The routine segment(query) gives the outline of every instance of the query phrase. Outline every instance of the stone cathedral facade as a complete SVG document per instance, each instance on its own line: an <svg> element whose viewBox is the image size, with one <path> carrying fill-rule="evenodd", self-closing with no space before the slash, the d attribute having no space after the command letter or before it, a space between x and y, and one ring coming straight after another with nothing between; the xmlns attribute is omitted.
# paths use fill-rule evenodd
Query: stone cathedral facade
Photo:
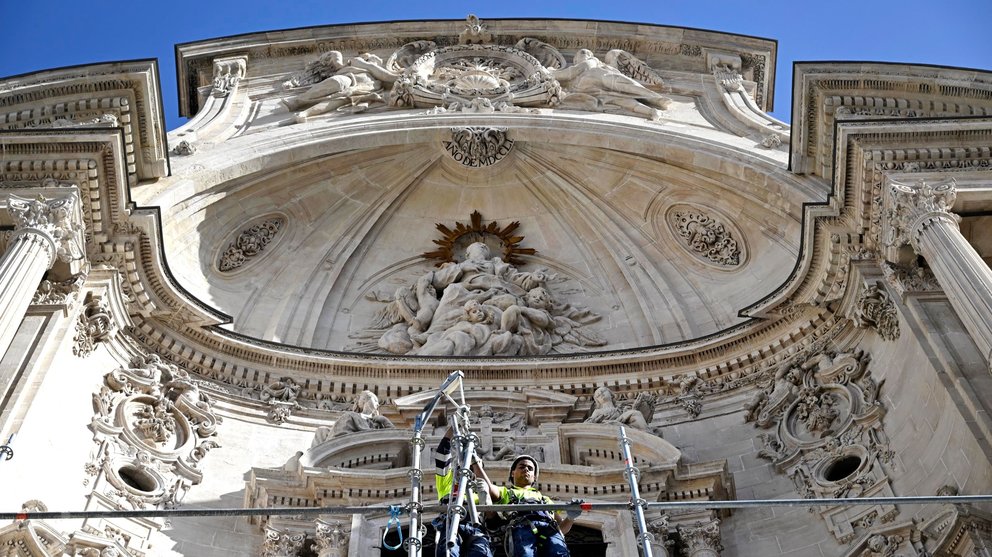
<svg viewBox="0 0 992 557"><path fill-rule="evenodd" d="M592 503L629 501L616 426L628 429L642 497L651 502L888 497L992 492L992 233L992 74L973 70L874 63L798 63L793 70L792 126L770 118L777 47L772 40L706 31L610 21L465 20L344 25L244 35L177 45L180 111L191 120L174 131L164 127L157 62L141 60L51 70L0 80L0 455L1 511L30 513L0 526L0 554L7 556L389 556L388 514L129 517L41 520L29 512L404 505L410 498L411 423L444 378L460 368L489 475L501 479L516 453L540 459L542 492L562 501L578 496ZM647 516L655 556L992 556L992 517L981 504L878 504L652 511ZM637 556L637 535L628 510L595 510L582 514L568 540L575 556ZM444 432L451 406L425 429L429 449ZM430 452L423 468L432 499Z"/></svg>

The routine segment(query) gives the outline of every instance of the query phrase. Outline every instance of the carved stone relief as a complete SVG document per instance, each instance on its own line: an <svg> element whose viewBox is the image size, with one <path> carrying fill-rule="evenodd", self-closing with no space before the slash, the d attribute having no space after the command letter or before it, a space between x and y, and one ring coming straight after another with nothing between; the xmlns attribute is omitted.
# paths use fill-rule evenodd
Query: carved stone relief
<svg viewBox="0 0 992 557"><path fill-rule="evenodd" d="M285 532L275 528L270 527L265 530L265 538L261 550L262 557L298 557L299 553L303 548L306 535L301 532Z"/></svg>
<svg viewBox="0 0 992 557"><path fill-rule="evenodd" d="M744 259L741 243L735 239L730 227L702 209L685 205L675 205L667 213L666 220L673 234L681 240L679 244L698 260L725 268L735 268L741 265Z"/></svg>
<svg viewBox="0 0 992 557"><path fill-rule="evenodd" d="M28 230L41 232L52 241L55 252L52 255L62 261L68 262L78 260L84 257L83 229L79 211L77 195L64 195L53 198L47 198L41 195L31 200L10 194L8 198L8 210L15 225L15 236Z"/></svg>
<svg viewBox="0 0 992 557"><path fill-rule="evenodd" d="M122 367L108 374L100 391L93 395L95 414L90 427L94 432L95 448L85 469L88 475L93 477L94 492L114 506L133 509L168 508L178 505L189 488L203 480L198 465L209 451L220 446L211 439L220 420L212 412L212 401L186 372L153 354L134 358L129 368Z"/></svg>
<svg viewBox="0 0 992 557"><path fill-rule="evenodd" d="M368 329L352 337L360 340L351 349L428 356L528 356L571 351L606 343L586 325L599 320L599 316L584 308L555 300L547 284L556 277L545 270L522 271L492 255L488 243L476 241L466 246L463 260L449 263L420 277L414 285L398 288L392 297L378 295L374 299L387 302Z"/></svg>
<svg viewBox="0 0 992 557"><path fill-rule="evenodd" d="M268 218L241 231L235 239L220 256L217 265L220 272L232 272L250 263L253 258L257 258L272 241L285 225L285 218L277 215Z"/></svg>
<svg viewBox="0 0 992 557"><path fill-rule="evenodd" d="M594 408L590 416L583 421L587 423L610 423L623 424L643 430L648 430L649 424L653 418L656 402L654 395L643 393L632 403L617 405L613 392L607 387L603 386L596 389L593 396L594 402Z"/></svg>
<svg viewBox="0 0 992 557"><path fill-rule="evenodd" d="M769 372L766 385L747 406L746 420L772 432L758 435L764 445L757 455L772 462L776 468L791 477L800 495L804 498L893 496L886 467L895 466L881 422L884 410L879 399L879 386L868 368L870 358L862 353L838 353L821 352L811 356L798 356L781 364L772 376ZM896 516L897 510L892 504L853 507L831 507L818 511L835 537L844 544L876 522L887 523Z"/></svg>
<svg viewBox="0 0 992 557"><path fill-rule="evenodd" d="M893 341L899 338L899 326L898 315L895 305L890 299L883 285L879 283L865 285L856 302L853 318L858 327L872 328L885 340Z"/></svg>
<svg viewBox="0 0 992 557"><path fill-rule="evenodd" d="M379 429L391 429L395 427L390 420L379 413L379 398L370 391L363 391L356 400L353 411L344 412L338 419L331 430L329 437L337 437L348 433Z"/></svg>
<svg viewBox="0 0 992 557"><path fill-rule="evenodd" d="M626 50L610 49L601 61L588 49L580 48L570 65L553 45L531 37L519 39L513 47L494 43L495 39L478 18L471 15L457 45L441 46L431 41L419 40L401 46L385 61L368 51L348 59L336 49L323 54L283 84L292 94L282 102L299 123L319 114L335 112L353 113L368 110L374 106L398 108L465 107L482 105L504 111L509 107L553 108L559 106L572 109L622 113L657 120L671 101L659 92L664 85L658 73Z"/></svg>
<svg viewBox="0 0 992 557"><path fill-rule="evenodd" d="M446 154L461 165L472 168L487 167L495 164L507 156L511 151L514 141L508 137L507 128L464 127L451 129L451 140L442 142Z"/></svg>
<svg viewBox="0 0 992 557"><path fill-rule="evenodd" d="M79 292L85 279L85 275L81 274L77 274L63 281L42 280L32 298L32 304L47 305L58 305L67 304L73 296Z"/></svg>
<svg viewBox="0 0 992 557"><path fill-rule="evenodd" d="M73 340L73 354L84 358L92 353L97 344L110 338L116 333L117 328L111 315L106 301L103 297L89 293L84 302L84 307L77 320Z"/></svg>

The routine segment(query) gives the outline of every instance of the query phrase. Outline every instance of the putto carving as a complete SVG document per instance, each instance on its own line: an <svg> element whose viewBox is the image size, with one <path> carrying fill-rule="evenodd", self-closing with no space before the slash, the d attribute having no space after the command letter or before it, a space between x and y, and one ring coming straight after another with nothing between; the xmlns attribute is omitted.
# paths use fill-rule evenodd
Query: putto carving
<svg viewBox="0 0 992 557"><path fill-rule="evenodd" d="M594 403L594 409L590 416L583 421L587 423L607 423L624 424L642 430L647 430L654 414L656 400L653 395L646 393L641 393L633 403L629 403L618 406L615 400L615 395L608 387L603 386L596 389L593 395Z"/></svg>
<svg viewBox="0 0 992 557"><path fill-rule="evenodd" d="M180 140L171 151L171 153L180 156L190 156L196 153L196 149L195 144L188 140Z"/></svg>
<svg viewBox="0 0 992 557"><path fill-rule="evenodd" d="M855 322L859 327L875 329L879 336L885 340L893 341L899 338L899 323L897 310L881 282L874 283L865 285L856 302L853 317Z"/></svg>
<svg viewBox="0 0 992 557"><path fill-rule="evenodd" d="M79 210L76 195L65 195L50 199L40 195L33 199L24 198L11 194L8 198L8 210L14 222L16 236L30 230L41 232L53 242L54 252L52 256L66 262L78 260L83 257L83 232L81 222L77 215Z"/></svg>
<svg viewBox="0 0 992 557"><path fill-rule="evenodd" d="M230 272L242 267L252 258L257 257L274 239L285 224L285 218L280 216L274 216L243 230L220 257L217 268L222 272Z"/></svg>
<svg viewBox="0 0 992 557"><path fill-rule="evenodd" d="M742 251L738 242L733 236L727 226L712 216L700 210L686 206L677 206L668 212L667 218L668 224L676 236L685 242L683 246L698 259L724 267L735 267L741 264L742 258Z"/></svg>
<svg viewBox="0 0 992 557"><path fill-rule="evenodd" d="M889 179L889 190L891 205L886 212L886 228L888 232L885 241L887 246L896 247L906 244L911 245L915 251L919 251L917 243L921 233L928 224L937 221L952 222L956 227L960 217L950 212L956 197L956 185L952 178L933 184L922 180L912 185L897 182Z"/></svg>
<svg viewBox="0 0 992 557"><path fill-rule="evenodd" d="M884 410L879 399L880 384L876 382L868 368L870 358L861 352L832 354L816 346L781 363L764 387L746 407L746 420L773 431L758 436L762 444L757 456L771 461L776 468L790 477L800 495L805 498L892 496L887 468L895 463L881 422ZM845 544L877 519L888 523L898 512L893 505L879 505L852 507L838 506L817 509L836 538Z"/></svg>
<svg viewBox="0 0 992 557"><path fill-rule="evenodd" d="M463 259L422 275L413 286L398 288L385 308L378 313L371 329L356 337L376 340L374 346L391 353L431 356L531 356L606 344L597 334L585 328L587 324L597 321L600 317L586 309L555 301L547 287L547 282L554 277L545 271L524 272L492 255L488 244L476 240L465 248ZM370 351L370 341L355 348Z"/></svg>
<svg viewBox="0 0 992 557"><path fill-rule="evenodd" d="M104 297L88 293L83 308L76 323L76 330L73 339L73 352L75 356L85 357L91 354L98 343L107 340L115 334L117 329Z"/></svg>
<svg viewBox="0 0 992 557"><path fill-rule="evenodd" d="M465 166L474 168L491 166L506 157L510 152L513 146L513 140L508 138L507 128L469 127L451 129L451 140L443 142L445 152L454 160Z"/></svg>
<svg viewBox="0 0 992 557"><path fill-rule="evenodd" d="M553 75L567 89L561 107L608 112L628 112L657 121L671 103L670 99L648 87L661 87L661 79L645 64L629 53L621 50L612 50L607 53L607 62L603 62L587 49L580 49L575 54L572 65L554 71ZM623 70L613 66L611 62L622 65Z"/></svg>

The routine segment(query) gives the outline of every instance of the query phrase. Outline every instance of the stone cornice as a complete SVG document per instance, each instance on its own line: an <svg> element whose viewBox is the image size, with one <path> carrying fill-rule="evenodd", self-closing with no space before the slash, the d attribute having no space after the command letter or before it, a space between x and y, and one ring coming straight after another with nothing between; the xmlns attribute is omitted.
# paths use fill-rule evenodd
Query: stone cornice
<svg viewBox="0 0 992 557"><path fill-rule="evenodd" d="M755 99L763 110L772 110L777 43L767 39L703 30L630 23L574 20L487 19L483 22L495 43L512 45L524 37L536 38L568 53L585 47L599 53L618 48L628 51L653 67L710 75L707 60L709 52L740 56L742 63L741 72L745 78L756 83ZM332 49L355 54L361 51L392 51L411 41L430 40L441 46L458 43L458 34L465 29L465 20L407 21L315 27L239 35L176 45L180 114L190 117L198 111L198 89L213 82L213 58L247 54L249 60L266 59L267 74L271 72L271 59L287 58L286 71L294 71L303 67L300 60Z"/></svg>
<svg viewBox="0 0 992 557"><path fill-rule="evenodd" d="M978 116L992 114L992 72L931 66L861 62L800 62L795 65L793 87L793 123L790 165L795 173L813 174L830 180L835 164L833 157L835 121Z"/></svg>
<svg viewBox="0 0 992 557"><path fill-rule="evenodd" d="M788 300L816 305L843 296L843 286L846 282L845 268L852 259L877 259L883 246L882 228L884 180L891 174L909 175L920 174L930 181L937 181L949 176L974 175L992 177L992 117L968 117L962 118L854 120L834 123L833 139L832 193L829 203L807 205L804 217L802 251L795 270L789 280L758 303L742 312L746 315L757 315Z"/></svg>
<svg viewBox="0 0 992 557"><path fill-rule="evenodd" d="M157 60L137 60L61 68L11 77L0 81L0 128L7 130L50 128L62 129L83 126L105 126L122 128L126 147L127 173L135 181L158 178L168 174L164 118L160 97Z"/></svg>

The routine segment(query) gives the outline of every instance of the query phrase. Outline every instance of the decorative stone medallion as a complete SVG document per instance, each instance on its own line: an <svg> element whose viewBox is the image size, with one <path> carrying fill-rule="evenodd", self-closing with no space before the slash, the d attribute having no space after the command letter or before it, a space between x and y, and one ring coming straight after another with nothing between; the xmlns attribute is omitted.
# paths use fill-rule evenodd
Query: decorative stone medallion
<svg viewBox="0 0 992 557"><path fill-rule="evenodd" d="M278 215L272 215L264 218L260 222L243 229L220 256L217 263L218 270L225 273L234 272L250 262L254 258L258 257L273 240L286 223L285 217Z"/></svg>
<svg viewBox="0 0 992 557"><path fill-rule="evenodd" d="M734 235L730 226L714 216L708 211L701 208L681 204L671 207L667 213L666 220L679 245L699 261L726 269L738 268L746 260L739 234Z"/></svg>

